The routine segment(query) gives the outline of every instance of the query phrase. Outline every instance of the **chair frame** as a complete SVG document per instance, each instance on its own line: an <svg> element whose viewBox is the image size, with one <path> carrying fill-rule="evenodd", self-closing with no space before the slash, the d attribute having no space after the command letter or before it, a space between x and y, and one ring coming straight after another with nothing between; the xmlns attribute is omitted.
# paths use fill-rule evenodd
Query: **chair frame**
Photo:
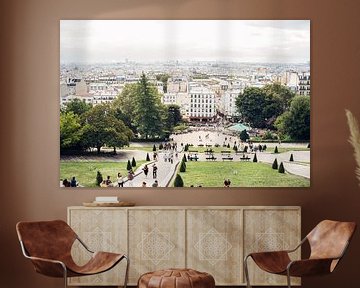
<svg viewBox="0 0 360 288"><path fill-rule="evenodd" d="M62 261L50 259L36 257L30 256L27 252L24 244L22 240L19 240L21 247L22 252L25 258L32 260L42 261L61 265L63 269L63 271L64 287L67 288L68 287L68 283L67 278L68 270L66 266ZM127 255L123 255L123 256L126 260L126 268L125 277L124 281L123 288L127 288L129 269L130 260ZM86 244L82 241L76 233L75 232L76 238L87 251L92 254L96 252L90 250Z"/></svg>
<svg viewBox="0 0 360 288"><path fill-rule="evenodd" d="M244 269L247 287L248 288L253 288L250 284L248 268L247 261L249 257L251 257L252 252L251 254L250 252L244 259ZM288 264L286 269L287 283L288 288L291 288L291 280L290 269L292 265L296 262L300 261L302 260L295 260L293 261L292 261ZM340 256L332 258L311 258L314 260L340 260L344 255L350 242L349 240L348 240ZM301 247L304 243L308 241L308 239L306 235L301 241L295 248L288 250L281 250L288 253L292 253L294 252Z"/></svg>

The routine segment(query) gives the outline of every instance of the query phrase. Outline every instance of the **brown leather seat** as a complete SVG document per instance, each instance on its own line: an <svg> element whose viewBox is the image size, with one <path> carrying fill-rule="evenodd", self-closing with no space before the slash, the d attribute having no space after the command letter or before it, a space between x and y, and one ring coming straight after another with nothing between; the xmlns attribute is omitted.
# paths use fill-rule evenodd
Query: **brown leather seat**
<svg viewBox="0 0 360 288"><path fill-rule="evenodd" d="M290 276L301 277L328 274L333 272L338 263L343 256L354 233L356 228L356 223L352 222L341 222L328 220L324 220L317 225L301 242L295 249L283 251L275 251L251 253L244 258L244 268L247 286L250 287L247 263L247 260L250 256L258 266L263 270L270 273L282 275L287 275L288 287L291 288ZM309 259L304 259L292 261L288 254L295 251L308 240L311 249L311 253Z"/></svg>
<svg viewBox="0 0 360 288"><path fill-rule="evenodd" d="M16 229L23 253L26 258L30 259L36 271L37 272L47 276L64 278L64 284L67 288L67 277L86 276L101 273L111 269L123 259L127 259L127 264L124 287L126 288L128 271L128 259L125 254L121 254L106 252L93 252L85 245L67 223L61 220L56 220L52 221L28 222L20 222L16 224ZM78 266L73 260L71 253L71 249L73 244L77 239L92 255L89 261L83 266Z"/></svg>
<svg viewBox="0 0 360 288"><path fill-rule="evenodd" d="M141 276L138 281L138 288L197 288L215 288L215 281L212 275L204 272L200 272L195 270L189 269L167 269L146 273Z"/></svg>

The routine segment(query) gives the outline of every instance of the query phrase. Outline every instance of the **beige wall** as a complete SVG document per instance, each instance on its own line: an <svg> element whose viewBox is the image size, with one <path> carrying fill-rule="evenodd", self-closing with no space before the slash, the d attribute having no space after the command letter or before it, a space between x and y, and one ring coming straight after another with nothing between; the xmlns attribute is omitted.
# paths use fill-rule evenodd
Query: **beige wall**
<svg viewBox="0 0 360 288"><path fill-rule="evenodd" d="M312 117L312 147L311 188L307 189L233 189L220 191L216 189L186 189L132 190L112 191L122 199L134 201L139 205L302 205L303 235L316 223L325 218L344 220L354 220L360 223L360 189L354 175L355 164L350 146L347 141L348 135L344 108L349 108L360 118L359 84L360 72L359 1L311 0L292 1L286 0L254 0L250 1L232 0L152 0L99 0L63 1L41 0L5 0L0 3L1 59L0 120L1 134L1 190L0 257L0 287L62 287L62 281L42 277L33 273L31 265L22 258L15 232L15 223L20 220L65 219L67 206L80 204L91 199L100 192L94 190L59 190L59 110L59 19L289 19L311 19ZM358 259L360 255L360 237L356 234L348 253L334 275L328 277L303 280L303 287L343 287L343 281L349 288L358 286Z"/></svg>

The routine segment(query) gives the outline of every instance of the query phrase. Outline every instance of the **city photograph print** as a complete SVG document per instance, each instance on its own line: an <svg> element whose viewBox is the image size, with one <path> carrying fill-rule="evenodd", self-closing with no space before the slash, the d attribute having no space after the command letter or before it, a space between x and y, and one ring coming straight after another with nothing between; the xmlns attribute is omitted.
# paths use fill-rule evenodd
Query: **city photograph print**
<svg viewBox="0 0 360 288"><path fill-rule="evenodd" d="M111 188L115 189L165 187L248 187L310 187L310 20L60 20L60 95L59 99L60 121L60 187Z"/></svg>

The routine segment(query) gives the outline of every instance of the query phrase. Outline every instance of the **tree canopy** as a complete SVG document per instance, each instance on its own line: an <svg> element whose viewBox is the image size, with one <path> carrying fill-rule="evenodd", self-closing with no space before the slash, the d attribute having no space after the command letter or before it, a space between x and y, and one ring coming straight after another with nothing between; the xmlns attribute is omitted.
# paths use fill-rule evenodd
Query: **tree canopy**
<svg viewBox="0 0 360 288"><path fill-rule="evenodd" d="M277 117L283 113L289 108L289 104L294 95L287 87L275 82L274 84L268 84L262 88L250 87L245 88L244 92L240 94L236 100L236 105L243 121L250 123L251 126L258 128L269 128L274 129L273 125Z"/></svg>
<svg viewBox="0 0 360 288"><path fill-rule="evenodd" d="M288 136L294 140L310 140L310 96L302 96L298 95L293 98L290 105L290 109L284 113L276 119L275 125L282 136Z"/></svg>

